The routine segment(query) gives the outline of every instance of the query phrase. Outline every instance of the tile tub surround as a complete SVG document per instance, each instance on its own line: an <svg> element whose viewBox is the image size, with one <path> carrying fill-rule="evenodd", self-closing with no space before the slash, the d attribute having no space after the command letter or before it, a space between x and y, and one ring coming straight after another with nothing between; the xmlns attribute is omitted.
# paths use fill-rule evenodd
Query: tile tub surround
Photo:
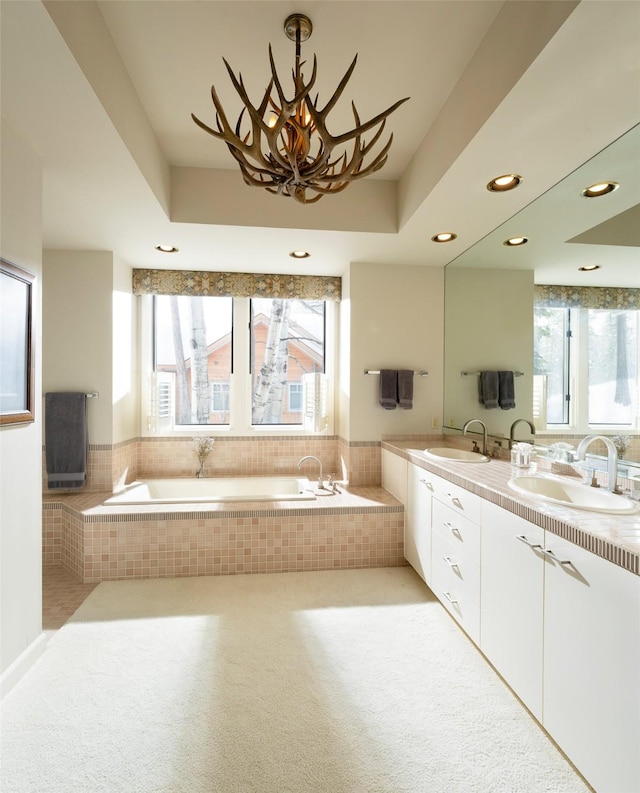
<svg viewBox="0 0 640 793"><path fill-rule="evenodd" d="M43 504L44 522L59 527L60 564L85 583L128 578L172 577L398 566L406 565L403 554L404 508L381 487L343 488L340 494L320 497L314 502L259 502L226 504L188 505L163 505L105 507L101 505L107 493L45 497Z"/></svg>
<svg viewBox="0 0 640 793"><path fill-rule="evenodd" d="M508 461L493 459L488 464L476 465L442 461L434 462L422 454L423 446L409 440L392 440L382 442L382 447L435 474L442 477L571 542L635 574L640 576L640 512L630 515L615 515L604 513L596 513L554 505L519 496L507 486L514 470Z"/></svg>

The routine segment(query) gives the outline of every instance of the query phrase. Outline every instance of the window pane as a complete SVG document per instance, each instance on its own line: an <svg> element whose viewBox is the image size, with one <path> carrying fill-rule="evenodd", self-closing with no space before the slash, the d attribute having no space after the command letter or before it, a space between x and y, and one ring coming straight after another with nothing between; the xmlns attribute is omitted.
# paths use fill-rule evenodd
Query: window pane
<svg viewBox="0 0 640 793"><path fill-rule="evenodd" d="M636 412L638 380L637 364L638 356L638 316L640 311L588 310L589 343L588 412L589 424L632 426Z"/></svg>
<svg viewBox="0 0 640 793"><path fill-rule="evenodd" d="M222 297L154 296L154 328L155 370L162 384L171 383L174 424L229 424L228 392L232 361L232 298ZM214 387L222 389L219 393L226 393L226 401L214 400ZM167 397L164 392L162 404L166 405Z"/></svg>
<svg viewBox="0 0 640 793"><path fill-rule="evenodd" d="M312 301L277 299L253 299L251 305L252 421L253 425L302 425L302 397L299 398L299 407L293 408L297 401L289 402L290 386L301 382L303 373L324 372L325 320L325 301Z"/></svg>
<svg viewBox="0 0 640 793"><path fill-rule="evenodd" d="M535 326L534 341L534 375L544 377L546 382L546 412L547 424L568 424L568 404L566 397L568 390L568 377L569 369L567 335L569 328L569 310L561 308L535 308L534 313Z"/></svg>

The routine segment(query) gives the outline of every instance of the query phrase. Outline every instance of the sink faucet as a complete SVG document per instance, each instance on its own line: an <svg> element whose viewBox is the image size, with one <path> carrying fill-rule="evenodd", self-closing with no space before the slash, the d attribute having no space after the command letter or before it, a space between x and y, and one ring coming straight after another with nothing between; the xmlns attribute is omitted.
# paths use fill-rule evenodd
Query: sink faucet
<svg viewBox="0 0 640 793"><path fill-rule="evenodd" d="M486 424L482 420L476 419L471 419L466 422L463 426L463 435L466 435L469 426L474 423L478 423L482 426L483 430L483 441L482 454L487 456L488 450L487 452L488 437Z"/></svg>
<svg viewBox="0 0 640 793"><path fill-rule="evenodd" d="M528 424L531 431L531 434L535 436L536 430L534 424L527 419L521 418L516 420L515 420L511 426L510 430L509 449L512 448L515 441L514 432L515 428L519 423L523 422Z"/></svg>
<svg viewBox="0 0 640 793"><path fill-rule="evenodd" d="M319 467L318 486L319 489L324 489L324 486L322 470L322 464L319 458L314 456L308 455L301 458L296 466L300 469L303 462L310 459L317 462Z"/></svg>
<svg viewBox="0 0 640 793"><path fill-rule="evenodd" d="M604 442L607 449L607 468L608 476L607 489L613 493L617 493L621 492L617 487L617 467L618 457L616 447L608 437L596 435L591 435L584 438L579 444L576 451L576 460L581 461L585 459L587 448L593 440L600 440Z"/></svg>

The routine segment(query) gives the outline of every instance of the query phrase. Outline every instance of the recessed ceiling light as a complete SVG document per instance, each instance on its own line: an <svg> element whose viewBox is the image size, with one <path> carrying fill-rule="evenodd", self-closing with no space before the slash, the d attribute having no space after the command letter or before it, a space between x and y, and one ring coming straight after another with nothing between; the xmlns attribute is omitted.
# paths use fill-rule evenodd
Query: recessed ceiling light
<svg viewBox="0 0 640 793"><path fill-rule="evenodd" d="M443 232L435 235L431 237L431 240L437 243L441 243L453 241L457 238L457 234L450 232Z"/></svg>
<svg viewBox="0 0 640 793"><path fill-rule="evenodd" d="M512 247L524 245L528 242L528 238L520 236L518 237L513 237L508 239L503 242L504 245Z"/></svg>
<svg viewBox="0 0 640 793"><path fill-rule="evenodd" d="M598 269L600 269L600 265L594 264L590 265L585 265L578 268L580 272L581 271L587 272L594 271Z"/></svg>
<svg viewBox="0 0 640 793"><path fill-rule="evenodd" d="M303 250L294 250L289 253L290 257L298 259L302 259L310 257L312 255L308 252Z"/></svg>
<svg viewBox="0 0 640 793"><path fill-rule="evenodd" d="M166 245L160 244L155 246L155 250L166 253L171 253L178 252L179 249L177 247L170 245Z"/></svg>
<svg viewBox="0 0 640 793"><path fill-rule="evenodd" d="M606 182L601 182L590 185L581 192L582 196L589 198L606 195L618 189L619 183L611 181L604 181Z"/></svg>
<svg viewBox="0 0 640 793"><path fill-rule="evenodd" d="M516 174L506 174L492 179L486 186L487 190L494 192L500 192L512 190L516 187L523 181L523 177Z"/></svg>

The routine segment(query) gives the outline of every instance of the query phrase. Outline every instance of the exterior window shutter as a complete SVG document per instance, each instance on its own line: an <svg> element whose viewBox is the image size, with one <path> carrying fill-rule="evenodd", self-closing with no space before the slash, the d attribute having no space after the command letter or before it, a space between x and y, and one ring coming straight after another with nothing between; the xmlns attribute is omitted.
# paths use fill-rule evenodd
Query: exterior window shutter
<svg viewBox="0 0 640 793"><path fill-rule="evenodd" d="M302 376L303 390L303 429L318 432L326 429L328 424L327 395L327 384L325 374L318 372L316 373L307 373Z"/></svg>

